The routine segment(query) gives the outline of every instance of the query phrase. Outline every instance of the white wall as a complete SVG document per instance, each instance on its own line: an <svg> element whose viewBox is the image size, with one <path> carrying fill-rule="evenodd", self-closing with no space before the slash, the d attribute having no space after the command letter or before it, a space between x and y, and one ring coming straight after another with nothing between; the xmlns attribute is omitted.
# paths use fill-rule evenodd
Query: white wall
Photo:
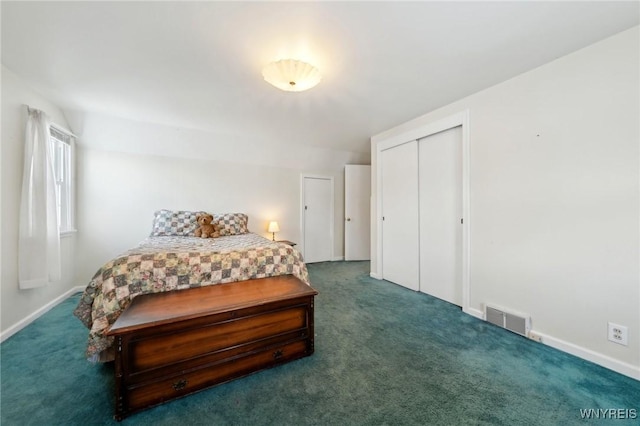
<svg viewBox="0 0 640 426"><path fill-rule="evenodd" d="M542 336L544 342L640 379L640 324L639 221L640 59L639 31L636 27L373 137L372 157L376 143L467 109L470 117L470 306L478 311L490 303L532 315L532 328ZM628 326L630 344L626 347L607 341L607 321ZM380 265L376 255L378 235L372 226L372 275L380 273ZM375 177L377 159L371 158ZM373 180L372 194L378 191Z"/></svg>
<svg viewBox="0 0 640 426"><path fill-rule="evenodd" d="M59 108L32 90L26 82L2 65L2 97L1 190L2 207L1 238L2 252L1 263L0 302L0 329L4 339L21 327L24 319L47 306L52 301L68 292L74 285L74 254L75 236L66 237L61 240L62 260L62 281L50 284L45 287L26 290L20 290L18 284L18 228L23 166L24 138L24 131L26 123L26 111L23 104L45 111L53 122L65 128L69 128L63 114Z"/></svg>
<svg viewBox="0 0 640 426"><path fill-rule="evenodd" d="M70 120L80 139L78 149L78 250L77 283L86 284L100 266L110 258L133 246L149 235L154 210L162 209L203 210L213 212L246 212L249 216L249 229L266 237L272 237L266 231L269 220L278 220L281 229L276 238L300 242L300 173L311 173L333 176L335 184L335 224L334 257L343 257L344 165L348 163L368 163L369 154L355 153L306 147L288 148L264 144L242 135L220 135L197 130L176 128L152 123L144 123L98 114L69 113Z"/></svg>

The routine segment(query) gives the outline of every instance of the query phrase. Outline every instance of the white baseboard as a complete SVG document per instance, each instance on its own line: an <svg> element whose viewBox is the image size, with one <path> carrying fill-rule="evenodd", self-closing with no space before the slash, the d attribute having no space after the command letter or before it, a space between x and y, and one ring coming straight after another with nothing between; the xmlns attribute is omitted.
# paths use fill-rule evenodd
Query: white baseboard
<svg viewBox="0 0 640 426"><path fill-rule="evenodd" d="M594 363L601 366L634 379L640 380L640 366L635 366L615 359L591 350L540 332L533 330L529 332L540 337L541 343L577 357ZM484 315L482 311L474 308L467 308L462 311L484 321Z"/></svg>
<svg viewBox="0 0 640 426"><path fill-rule="evenodd" d="M591 350L534 330L530 331L541 337L541 343L591 362L637 380L640 380L640 366L635 366L615 359Z"/></svg>
<svg viewBox="0 0 640 426"><path fill-rule="evenodd" d="M344 260L344 257L342 256L337 256L339 257L335 257L331 260L334 261L340 261Z"/></svg>
<svg viewBox="0 0 640 426"><path fill-rule="evenodd" d="M380 280L383 278L381 277L376 273L372 272L370 272L370 273L370 277L374 278L375 279Z"/></svg>
<svg viewBox="0 0 640 426"><path fill-rule="evenodd" d="M70 289L45 305L39 309L0 333L0 342L4 342L4 341L24 328L57 305L75 293L82 292L85 287L83 286L77 286Z"/></svg>
<svg viewBox="0 0 640 426"><path fill-rule="evenodd" d="M481 320L484 320L484 315L482 311L480 310L468 307L469 308L463 309L463 313L464 312Z"/></svg>

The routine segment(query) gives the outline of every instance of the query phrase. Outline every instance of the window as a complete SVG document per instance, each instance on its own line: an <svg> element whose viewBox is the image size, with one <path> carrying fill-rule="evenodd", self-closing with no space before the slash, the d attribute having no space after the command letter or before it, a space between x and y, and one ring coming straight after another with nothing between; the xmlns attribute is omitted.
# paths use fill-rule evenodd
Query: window
<svg viewBox="0 0 640 426"><path fill-rule="evenodd" d="M57 190L57 202L59 226L61 234L69 233L75 231L74 214L74 161L75 139L73 135L66 131L58 127L50 126L50 140L53 164Z"/></svg>

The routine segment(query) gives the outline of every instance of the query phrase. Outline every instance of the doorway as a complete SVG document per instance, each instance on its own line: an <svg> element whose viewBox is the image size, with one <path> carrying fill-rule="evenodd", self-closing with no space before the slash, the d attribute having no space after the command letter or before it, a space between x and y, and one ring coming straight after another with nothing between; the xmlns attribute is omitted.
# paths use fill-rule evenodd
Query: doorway
<svg viewBox="0 0 640 426"><path fill-rule="evenodd" d="M483 313L469 307L469 275L470 253L469 232L471 222L469 204L469 110L464 110L430 123L410 126L396 133L390 132L384 136L371 138L376 151L372 154L372 165L375 177L372 194L373 200L372 207L373 211L372 220L376 220L372 228L372 243L371 276L378 279L387 279L387 272L396 266L393 258L395 254L387 245L389 238L394 239L396 235L386 231L385 208L388 204L384 201L389 195L394 196L393 189L387 186L386 178L390 160L389 154L404 145L418 144L418 140L455 128L459 128L460 145L461 179L461 214L456 218L461 238L458 272L461 289L461 299L456 299L454 303L461 305L464 312L482 318ZM411 239L412 248L405 246L398 249L411 254L404 257L403 263L421 274L419 263L416 268L416 259L415 240ZM407 287L419 289L419 274L417 287L411 280L407 281ZM412 228L417 236L420 231L419 219L418 224ZM414 177L409 177L409 182L418 182L418 175ZM418 194L417 188L406 192ZM408 210L416 211L412 204ZM413 161L406 166L413 168ZM405 161L410 161L411 156L407 156ZM414 153L418 157L417 145ZM417 251L420 254L419 241ZM390 253L392 262L388 262ZM415 271L410 275L415 278ZM410 220L415 223L413 215ZM398 168L398 172L406 173Z"/></svg>
<svg viewBox="0 0 640 426"><path fill-rule="evenodd" d="M345 257L345 261L370 260L370 210L371 166L367 165L345 165L345 219L344 234L345 238L344 243Z"/></svg>
<svg viewBox="0 0 640 426"><path fill-rule="evenodd" d="M333 259L333 243L334 237L333 228L334 206L334 182L333 177L310 175L301 175L301 220L302 234L301 250L306 263L329 261Z"/></svg>

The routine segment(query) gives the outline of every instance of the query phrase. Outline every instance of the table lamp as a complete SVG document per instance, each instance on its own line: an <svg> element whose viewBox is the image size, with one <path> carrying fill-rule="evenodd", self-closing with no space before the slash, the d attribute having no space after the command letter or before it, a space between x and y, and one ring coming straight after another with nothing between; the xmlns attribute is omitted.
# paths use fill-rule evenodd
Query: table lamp
<svg viewBox="0 0 640 426"><path fill-rule="evenodd" d="M279 226L277 221L271 221L269 224L268 228L268 232L272 233L272 238L274 242L275 240L275 233L280 231Z"/></svg>

